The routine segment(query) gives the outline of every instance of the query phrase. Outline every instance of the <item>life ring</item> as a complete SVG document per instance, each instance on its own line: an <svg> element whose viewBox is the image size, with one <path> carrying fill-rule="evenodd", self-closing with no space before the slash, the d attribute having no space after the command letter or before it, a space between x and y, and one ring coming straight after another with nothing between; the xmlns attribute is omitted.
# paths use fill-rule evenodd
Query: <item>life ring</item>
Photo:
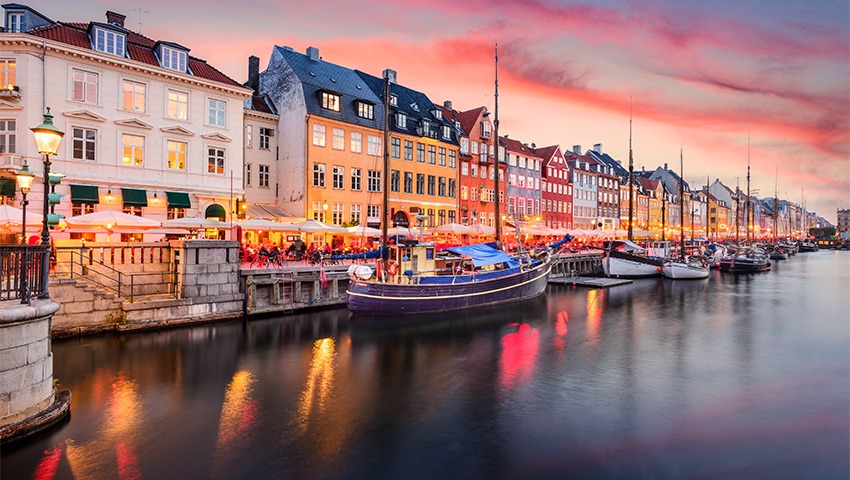
<svg viewBox="0 0 850 480"><path fill-rule="evenodd" d="M387 263L387 273L391 276L395 276L398 272L398 264L397 262L393 260L389 260Z"/></svg>

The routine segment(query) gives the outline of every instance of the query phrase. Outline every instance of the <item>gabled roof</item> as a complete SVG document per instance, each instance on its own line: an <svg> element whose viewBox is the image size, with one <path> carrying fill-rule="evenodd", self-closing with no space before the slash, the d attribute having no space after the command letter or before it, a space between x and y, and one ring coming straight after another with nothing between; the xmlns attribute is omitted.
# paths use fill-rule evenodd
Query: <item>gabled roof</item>
<svg viewBox="0 0 850 480"><path fill-rule="evenodd" d="M100 25L100 22L81 23L77 22L54 22L53 24L29 30L26 33L34 36L94 51L87 32L92 25ZM139 34L110 24L110 28L125 30L127 35L127 55L130 60L162 68L154 53L154 47L158 42ZM203 60L189 55L187 63L188 70L185 74L224 84L229 86L242 87L239 83L208 64ZM167 43L176 45L172 41Z"/></svg>
<svg viewBox="0 0 850 480"><path fill-rule="evenodd" d="M270 98L266 95L252 95L248 101L246 107L252 110L264 113L276 115L277 112Z"/></svg>
<svg viewBox="0 0 850 480"><path fill-rule="evenodd" d="M531 157L540 158L534 149L519 141L515 139L510 138L506 136L502 136L500 139L500 146L504 147L507 151L514 152L518 152L523 155Z"/></svg>
<svg viewBox="0 0 850 480"><path fill-rule="evenodd" d="M628 170L621 165L622 164L606 153L600 153L593 150L589 150L588 155L599 163L606 166L611 167L613 175L620 176L628 175Z"/></svg>
<svg viewBox="0 0 850 480"><path fill-rule="evenodd" d="M487 108L483 106L466 111L462 112L457 112L456 116L465 132L471 132L474 128L479 119L483 113Z"/></svg>
<svg viewBox="0 0 850 480"><path fill-rule="evenodd" d="M300 81L307 113L367 127L379 129L383 129L383 101L368 86L356 71L324 60L316 54L315 59L286 47L274 46L273 56L279 56ZM340 95L340 111L334 111L322 107L322 92ZM357 102L363 102L373 106L373 119L357 116ZM267 77L287 74L273 69L271 63L269 69L261 73L261 85L276 84Z"/></svg>
<svg viewBox="0 0 850 480"><path fill-rule="evenodd" d="M659 182L648 178L643 176L635 178L641 185L645 189L649 191L656 192L659 185Z"/></svg>
<svg viewBox="0 0 850 480"><path fill-rule="evenodd" d="M444 118L454 125L455 129L461 130L457 133L461 136L469 136L469 130L464 129L461 123L459 117L460 112L453 109L447 107L444 105L438 107L442 112Z"/></svg>

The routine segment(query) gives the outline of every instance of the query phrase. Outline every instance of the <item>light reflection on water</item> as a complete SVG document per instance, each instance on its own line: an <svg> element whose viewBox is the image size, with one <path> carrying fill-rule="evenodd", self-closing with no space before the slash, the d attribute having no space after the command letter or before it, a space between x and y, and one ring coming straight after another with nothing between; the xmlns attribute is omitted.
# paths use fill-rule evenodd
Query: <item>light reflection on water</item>
<svg viewBox="0 0 850 480"><path fill-rule="evenodd" d="M55 376L74 394L71 421L23 446L2 449L1 478L507 478L618 477L847 478L850 416L850 254L842 251L798 255L765 274L735 277L714 272L707 282L644 280L605 291L552 286L545 297L515 306L427 318L351 322L345 310L322 311L291 317L149 333L55 342Z"/></svg>

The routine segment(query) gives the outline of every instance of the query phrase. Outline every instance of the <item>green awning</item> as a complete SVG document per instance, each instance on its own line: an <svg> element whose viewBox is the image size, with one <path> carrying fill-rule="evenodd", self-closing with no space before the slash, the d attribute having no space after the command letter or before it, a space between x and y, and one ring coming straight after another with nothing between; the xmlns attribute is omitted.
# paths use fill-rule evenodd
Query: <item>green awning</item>
<svg viewBox="0 0 850 480"><path fill-rule="evenodd" d="M134 206L147 207L148 205L147 197L145 189L122 188L122 197L124 206Z"/></svg>
<svg viewBox="0 0 850 480"><path fill-rule="evenodd" d="M4 178L0 178L0 196L12 197L16 197L16 192L17 184L16 179Z"/></svg>
<svg viewBox="0 0 850 480"><path fill-rule="evenodd" d="M172 192L166 191L167 199L168 203L168 207L179 208L191 208L191 202L190 204L189 194L186 192Z"/></svg>
<svg viewBox="0 0 850 480"><path fill-rule="evenodd" d="M80 185L70 184L71 192L71 202L78 204L99 204L98 187L94 185Z"/></svg>
<svg viewBox="0 0 850 480"><path fill-rule="evenodd" d="M218 204L212 204L206 208L205 213L205 218L216 218L225 219L227 216L224 207Z"/></svg>

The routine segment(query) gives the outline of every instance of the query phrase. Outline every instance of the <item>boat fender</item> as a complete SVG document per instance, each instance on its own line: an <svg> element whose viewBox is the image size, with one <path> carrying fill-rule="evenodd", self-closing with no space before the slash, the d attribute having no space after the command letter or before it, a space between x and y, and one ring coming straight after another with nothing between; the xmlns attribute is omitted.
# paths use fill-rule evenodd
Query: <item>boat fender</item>
<svg viewBox="0 0 850 480"><path fill-rule="evenodd" d="M661 273L663 269L661 268L663 267L657 267L657 272Z"/></svg>

